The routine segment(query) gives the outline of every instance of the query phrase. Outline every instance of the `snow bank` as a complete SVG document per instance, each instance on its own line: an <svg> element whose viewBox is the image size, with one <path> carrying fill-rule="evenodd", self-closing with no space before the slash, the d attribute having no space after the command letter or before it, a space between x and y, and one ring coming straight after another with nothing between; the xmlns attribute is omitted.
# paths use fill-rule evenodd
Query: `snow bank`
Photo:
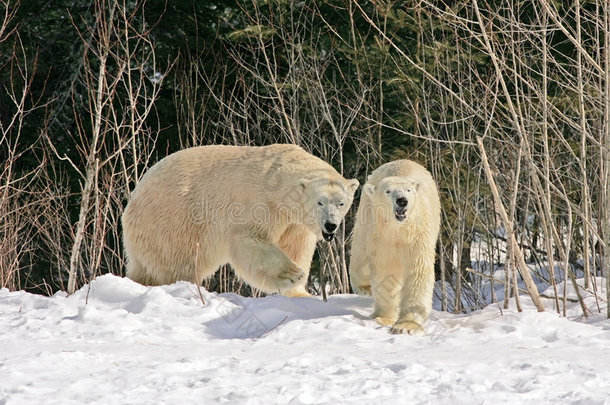
<svg viewBox="0 0 610 405"><path fill-rule="evenodd" d="M255 299L229 294L203 293L207 305L203 306L194 285L182 282L162 287L145 287L125 279L106 274L67 298L63 293L48 297L0 289L0 404L150 404L167 403L304 404L471 403L610 404L610 322L598 313L594 297L587 296L587 304L595 314L586 321L575 321L583 314L578 303L571 303L567 320L552 311L552 300L546 300L550 312L538 313L525 296L523 314L512 309L500 311L496 304L463 316L434 311L423 336L391 335L366 316L372 311L372 299L348 295L332 295L326 303L317 298L288 298L276 296Z"/></svg>

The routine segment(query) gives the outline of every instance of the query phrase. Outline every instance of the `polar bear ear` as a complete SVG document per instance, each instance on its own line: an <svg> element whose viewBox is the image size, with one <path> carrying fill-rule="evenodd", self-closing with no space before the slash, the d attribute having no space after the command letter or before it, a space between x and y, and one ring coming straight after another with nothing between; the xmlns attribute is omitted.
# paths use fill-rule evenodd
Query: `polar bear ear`
<svg viewBox="0 0 610 405"><path fill-rule="evenodd" d="M364 192L370 196L372 196L375 190L375 186L372 186L374 185L366 183L363 187Z"/></svg>
<svg viewBox="0 0 610 405"><path fill-rule="evenodd" d="M347 189L352 195L353 196L358 188L360 184L358 180L356 179L352 179L348 181Z"/></svg>
<svg viewBox="0 0 610 405"><path fill-rule="evenodd" d="M300 178L298 181L299 189L302 191L306 189L307 187L311 182L311 180L306 178Z"/></svg>

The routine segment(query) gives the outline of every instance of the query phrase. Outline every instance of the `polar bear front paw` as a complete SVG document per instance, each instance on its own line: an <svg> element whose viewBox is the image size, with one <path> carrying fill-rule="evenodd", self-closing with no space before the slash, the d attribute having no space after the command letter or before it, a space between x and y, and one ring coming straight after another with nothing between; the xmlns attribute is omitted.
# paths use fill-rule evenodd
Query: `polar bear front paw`
<svg viewBox="0 0 610 405"><path fill-rule="evenodd" d="M403 321L405 322L400 322L393 325L390 332L394 334L404 334L415 335L423 333L423 327L417 323L412 321Z"/></svg>
<svg viewBox="0 0 610 405"><path fill-rule="evenodd" d="M306 275L301 269L296 266L292 265L282 270L278 276L281 283L291 287L295 283L302 279Z"/></svg>
<svg viewBox="0 0 610 405"><path fill-rule="evenodd" d="M294 288L285 292L283 295L287 297L312 297L312 295L307 292L304 287L305 286L298 286Z"/></svg>
<svg viewBox="0 0 610 405"><path fill-rule="evenodd" d="M393 324L394 324L395 321L392 319L385 317L377 316L373 318L377 323L383 326L389 326Z"/></svg>

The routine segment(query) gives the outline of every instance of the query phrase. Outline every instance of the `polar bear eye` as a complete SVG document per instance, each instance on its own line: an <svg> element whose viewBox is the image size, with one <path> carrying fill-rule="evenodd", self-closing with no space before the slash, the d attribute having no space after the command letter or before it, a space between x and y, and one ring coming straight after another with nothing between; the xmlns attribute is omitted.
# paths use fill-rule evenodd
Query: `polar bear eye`
<svg viewBox="0 0 610 405"><path fill-rule="evenodd" d="M342 207L346 204L344 202L340 202L338 205L340 206L338 207Z"/></svg>
<svg viewBox="0 0 610 405"><path fill-rule="evenodd" d="M319 201L317 202L318 206L322 206L325 204L321 201Z"/></svg>
<svg viewBox="0 0 610 405"><path fill-rule="evenodd" d="M385 192L386 194L390 194L390 190L386 190Z"/></svg>

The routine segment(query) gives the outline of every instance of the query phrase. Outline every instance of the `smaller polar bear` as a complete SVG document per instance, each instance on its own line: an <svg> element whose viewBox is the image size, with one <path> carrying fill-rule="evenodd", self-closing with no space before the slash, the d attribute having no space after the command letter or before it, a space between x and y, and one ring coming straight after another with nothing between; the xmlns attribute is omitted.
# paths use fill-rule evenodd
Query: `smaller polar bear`
<svg viewBox="0 0 610 405"><path fill-rule="evenodd" d="M188 148L167 156L148 170L134 190L122 216L123 238L127 261L127 276L140 283L150 285L169 284L179 280L198 282L210 276L223 264L230 263L240 277L253 286L269 293L279 293L289 296L308 296L305 286L316 244L319 239L331 240L352 203L354 194L359 185L357 180L347 180L330 165L295 145L276 144L262 147L229 146L217 145Z"/></svg>
<svg viewBox="0 0 610 405"><path fill-rule="evenodd" d="M430 173L418 163L408 160L399 160L382 165L372 173L364 186L358 210L351 249L350 276L352 288L359 294L372 294L375 300L373 316L382 325L392 325L391 332L413 334L423 332L423 326L431 311L435 276L434 271L435 249L440 226L440 203L437 186Z"/></svg>

